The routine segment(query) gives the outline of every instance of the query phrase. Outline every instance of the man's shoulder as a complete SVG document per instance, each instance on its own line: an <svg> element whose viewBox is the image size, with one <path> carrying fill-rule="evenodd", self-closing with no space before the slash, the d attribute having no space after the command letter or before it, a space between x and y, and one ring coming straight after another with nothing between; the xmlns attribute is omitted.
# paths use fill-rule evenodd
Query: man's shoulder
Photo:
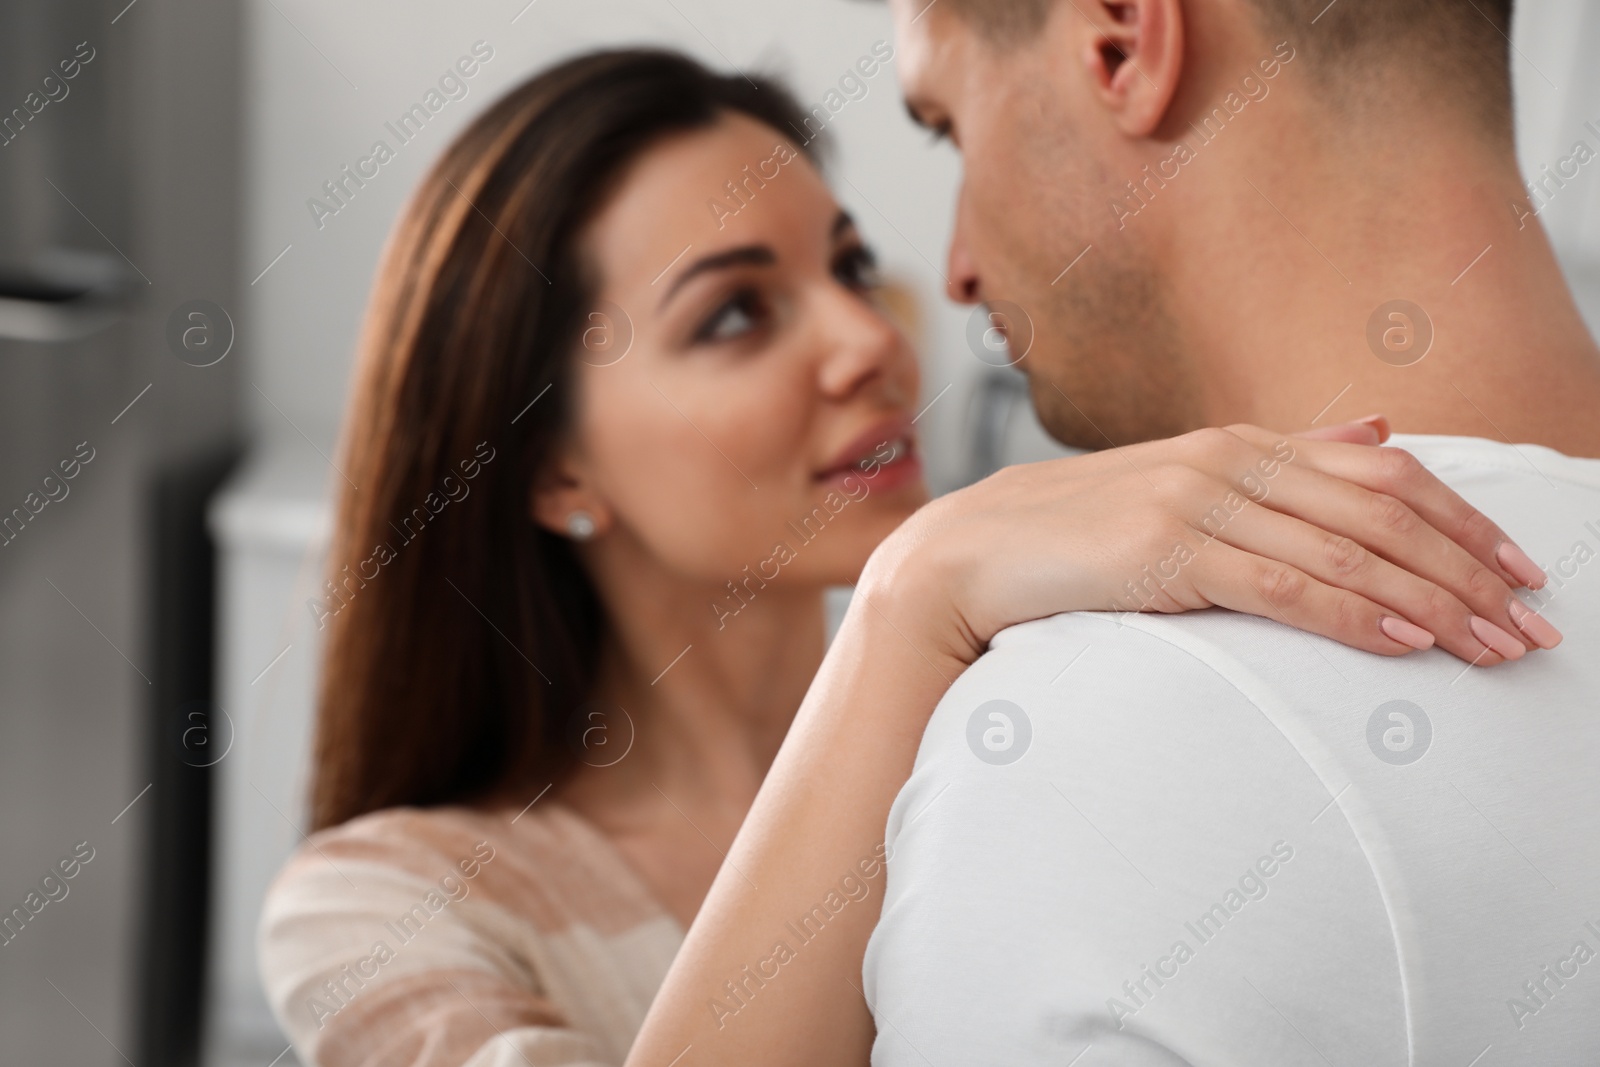
<svg viewBox="0 0 1600 1067"><path fill-rule="evenodd" d="M1001 744L1006 732L985 733L994 715L1009 716L1016 728L1030 732L1041 715L1054 726L1070 724L1073 732L1092 731L1098 723L1115 730L1144 718L1157 718L1180 730L1184 719L1173 712L1198 706L1248 709L1267 698L1252 666L1232 650L1282 641L1289 631L1264 620L1221 611L1171 618L1133 614L1072 612L1015 626L997 635L988 651L963 674L939 705L925 735L921 761L944 751Z"/></svg>
<svg viewBox="0 0 1600 1067"><path fill-rule="evenodd" d="M1284 659L1292 671L1311 671L1300 636L1264 620L1220 612L1174 618L1083 613L1064 614L1010 629L952 686L929 722L911 779L898 800L890 829L901 827L946 787L958 787L961 804L993 804L1016 811L1019 822L1045 818L1056 794L1087 798L1158 826L1177 827L1205 809L1223 823L1238 821L1247 812L1303 806L1308 819L1327 803L1340 760L1330 751L1280 677L1265 675L1255 658Z"/></svg>
<svg viewBox="0 0 1600 1067"><path fill-rule="evenodd" d="M1351 1062L1386 1062L1376 1049L1405 1046L1396 954L1377 881L1342 809L1325 759L1302 748L1292 730L1299 709L1238 654L1258 639L1299 646L1299 635L1264 621L1224 613L1169 618L1082 613L1059 616L1007 630L947 694L929 725L915 770L893 806L886 829L891 858L882 919L866 956L869 999L917 1043L960 1049L966 1039L948 1019L983 1015L1005 1034L1007 1063L1065 1062L1090 1042L1124 1063L1179 1062L1154 1052L1171 1035L1214 1034L1219 1012L1246 1020L1241 1034L1272 1027L1273 1013L1232 976L1234 969L1275 985L1305 966L1305 950L1318 960L1315 988L1363 1020L1365 1036L1349 1049ZM915 1062L889 1037L880 1040L881 1062ZM1336 930L1361 965L1336 963L1331 935ZM1160 987L1202 952L1210 958L1165 992ZM1243 1046L1225 1046L1219 1061L1237 1061Z"/></svg>
<svg viewBox="0 0 1600 1067"><path fill-rule="evenodd" d="M1053 685L1072 679L1079 685L1116 659L1135 656L1151 664L1151 673L1163 677L1185 672L1226 678L1237 668L1250 669L1230 650L1294 639L1290 630L1269 620L1221 609L1210 609L1176 615L1130 612L1069 612L1013 626L996 635L987 651L967 673L977 679L991 678L1000 672L1022 672L1029 677L1054 665L1046 680Z"/></svg>

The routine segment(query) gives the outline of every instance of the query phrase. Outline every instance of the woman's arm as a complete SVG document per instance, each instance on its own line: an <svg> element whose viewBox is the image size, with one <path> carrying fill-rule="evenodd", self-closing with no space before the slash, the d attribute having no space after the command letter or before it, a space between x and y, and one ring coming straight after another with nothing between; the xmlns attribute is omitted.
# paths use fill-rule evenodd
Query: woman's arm
<svg viewBox="0 0 1600 1067"><path fill-rule="evenodd" d="M1184 563L1164 566L1156 611L1222 606L1282 620L1383 655L1410 651L1383 631L1381 620L1393 617L1437 635L1440 645L1483 666L1503 659L1479 638L1473 616L1510 627L1511 585L1541 581L1536 569L1492 524L1401 451L1277 436L1243 427L1014 469L930 504L884 544L869 562L847 616L627 1061L631 1065L866 1063L874 1030L859 984L863 951L879 912L883 833L888 809L910 770L928 717L947 688L1004 626L1066 610L1109 608L1181 544L1190 547ZM857 901L839 892L843 877L871 873L870 892ZM1514 658L1525 649L1507 635L1487 635ZM825 922L804 922L820 904Z"/></svg>
<svg viewBox="0 0 1600 1067"><path fill-rule="evenodd" d="M528 876L534 871L560 881L560 870L539 871L545 860L570 858L550 850L537 813L513 828L508 815L446 808L395 808L356 819L313 835L291 858L269 889L260 919L257 949L262 984L277 1020L302 1062L327 1067L522 1067L602 1067L616 1062L630 1012L640 1004L611 1005L577 1020L558 1006L551 989L573 985L573 976L603 975L596 989L609 989L611 957L604 949L559 957L568 970L559 975L544 972L552 957L540 922L562 914L558 895Z"/></svg>

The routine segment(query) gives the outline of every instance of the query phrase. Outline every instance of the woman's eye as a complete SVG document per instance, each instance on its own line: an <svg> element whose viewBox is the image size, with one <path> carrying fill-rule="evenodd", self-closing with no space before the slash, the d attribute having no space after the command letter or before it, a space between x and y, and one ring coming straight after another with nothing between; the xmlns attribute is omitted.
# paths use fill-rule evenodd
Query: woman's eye
<svg viewBox="0 0 1600 1067"><path fill-rule="evenodd" d="M876 258L870 250L862 246L856 246L843 253L836 263L834 273L841 283L858 291L869 291L881 284L877 272Z"/></svg>
<svg viewBox="0 0 1600 1067"><path fill-rule="evenodd" d="M697 331L695 339L700 342L716 342L737 339L760 326L765 310L758 294L752 290L745 290L736 294L717 309Z"/></svg>

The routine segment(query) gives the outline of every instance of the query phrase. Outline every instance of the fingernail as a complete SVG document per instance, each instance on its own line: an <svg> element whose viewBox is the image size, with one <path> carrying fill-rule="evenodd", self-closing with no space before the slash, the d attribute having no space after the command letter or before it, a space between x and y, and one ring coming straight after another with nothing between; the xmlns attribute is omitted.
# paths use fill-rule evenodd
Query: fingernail
<svg viewBox="0 0 1600 1067"><path fill-rule="evenodd" d="M1519 547L1509 540L1503 540L1496 549L1496 559L1506 571L1514 576L1528 588L1538 590L1548 582L1546 576L1533 560Z"/></svg>
<svg viewBox="0 0 1600 1067"><path fill-rule="evenodd" d="M1387 616L1380 619L1379 627L1383 633L1398 642L1418 650L1430 649L1435 643L1435 637L1427 631L1405 620Z"/></svg>
<svg viewBox="0 0 1600 1067"><path fill-rule="evenodd" d="M1562 642L1564 636L1551 623L1519 601L1513 600L1508 609L1511 619L1519 629L1542 649L1553 649Z"/></svg>
<svg viewBox="0 0 1600 1067"><path fill-rule="evenodd" d="M1478 616L1473 616L1469 622L1469 628L1476 638L1486 646L1507 660L1518 660L1526 654L1526 646L1513 636L1491 622Z"/></svg>
<svg viewBox="0 0 1600 1067"><path fill-rule="evenodd" d="M1387 440L1390 430L1390 425L1387 417L1381 414L1374 414L1357 419L1353 421L1371 426L1377 431L1381 439Z"/></svg>

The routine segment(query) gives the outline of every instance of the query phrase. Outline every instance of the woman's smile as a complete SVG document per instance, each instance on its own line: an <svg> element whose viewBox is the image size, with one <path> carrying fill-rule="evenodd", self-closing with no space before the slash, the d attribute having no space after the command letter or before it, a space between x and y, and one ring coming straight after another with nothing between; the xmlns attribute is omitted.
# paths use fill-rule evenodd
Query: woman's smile
<svg viewBox="0 0 1600 1067"><path fill-rule="evenodd" d="M887 492L921 475L922 467L917 453L915 433L908 417L901 415L878 421L852 438L834 453L832 457L815 476L816 481L825 485L843 484L847 479L867 478L874 489Z"/></svg>

